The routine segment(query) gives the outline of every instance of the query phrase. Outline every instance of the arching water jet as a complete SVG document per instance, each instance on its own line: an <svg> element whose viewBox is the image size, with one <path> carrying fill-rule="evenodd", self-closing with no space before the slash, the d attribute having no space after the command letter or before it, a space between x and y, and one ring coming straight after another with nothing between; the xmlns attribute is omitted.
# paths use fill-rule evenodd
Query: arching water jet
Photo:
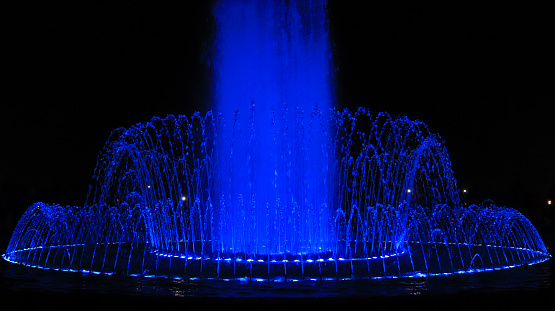
<svg viewBox="0 0 555 311"><path fill-rule="evenodd" d="M33 204L19 221L3 259L34 267L91 273L154 277L271 280L339 279L429 276L500 269L547 260L550 256L536 229L523 215L514 210L488 205L466 207L462 204L447 152L439 136L430 132L425 124L405 118L392 118L386 113L372 115L363 107L355 111L332 109L330 85L330 55L324 1L290 2L223 1L214 9L219 26L214 59L215 77L214 110L202 115L156 118L112 133L100 155L87 201L83 207L65 207L40 203Z"/></svg>

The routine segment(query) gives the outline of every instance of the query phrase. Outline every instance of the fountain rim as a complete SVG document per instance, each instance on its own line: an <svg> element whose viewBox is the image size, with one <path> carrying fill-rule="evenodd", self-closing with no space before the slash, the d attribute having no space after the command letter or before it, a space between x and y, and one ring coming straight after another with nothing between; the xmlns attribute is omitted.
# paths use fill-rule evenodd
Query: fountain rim
<svg viewBox="0 0 555 311"><path fill-rule="evenodd" d="M84 275L96 275L171 279L178 280L203 280L226 281L271 282L336 281L393 279L404 279L461 275L474 273L506 270L524 266L537 264L547 261L552 257L551 253L520 247L476 244L447 242L431 242L405 241L409 244L422 244L459 245L467 247L487 247L525 251L538 257L526 261L493 267L457 269L450 272L435 272L417 271L407 272L397 275L369 276L333 277L315 277L305 276L301 278L277 276L265 278L257 277L235 277L231 278L213 277L190 277L165 274L150 274L146 273L140 274L133 273L129 274L121 274L111 271L101 271L90 269L81 269L43 266L29 263L22 260L15 260L10 257L20 252L44 249L64 248L82 246L86 245L81 243L64 245L42 246L15 250L2 254L1 257L7 262L27 267L65 272L80 273ZM392 255L377 256L370 258L338 258L298 261L269 261L260 262L237 258L223 258L215 259L199 257L175 257L178 255L159 254L153 253L157 258L164 257L169 257L192 262L214 262L218 263L222 262L246 265L309 265L348 263L359 261L370 261L385 260L389 258L402 256L408 253L410 256L410 251L404 250ZM113 242L109 243L94 243L98 245L112 245L123 244L131 242Z"/></svg>

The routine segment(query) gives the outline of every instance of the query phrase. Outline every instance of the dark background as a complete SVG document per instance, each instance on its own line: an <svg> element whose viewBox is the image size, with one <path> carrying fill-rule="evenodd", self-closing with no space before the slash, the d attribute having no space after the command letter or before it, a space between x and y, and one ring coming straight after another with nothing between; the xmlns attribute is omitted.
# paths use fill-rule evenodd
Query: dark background
<svg viewBox="0 0 555 311"><path fill-rule="evenodd" d="M520 210L540 228L552 228L553 208L547 206L547 199L555 199L553 139L555 132L552 122L555 100L555 52L552 47L554 22L547 7L536 7L531 4L495 4L488 1L329 1L330 35L333 41L337 102L340 107L366 106L374 112L387 111L394 116L403 115L423 121L445 140L460 187L468 190L466 200L476 204L486 199ZM1 93L0 201L1 233L8 236L26 208L36 201L75 205L83 205L99 151L112 130L170 114L189 114L210 109L210 47L213 37L210 1L152 1L148 4L131 1L27 2L15 1L2 4L1 69L3 80Z"/></svg>

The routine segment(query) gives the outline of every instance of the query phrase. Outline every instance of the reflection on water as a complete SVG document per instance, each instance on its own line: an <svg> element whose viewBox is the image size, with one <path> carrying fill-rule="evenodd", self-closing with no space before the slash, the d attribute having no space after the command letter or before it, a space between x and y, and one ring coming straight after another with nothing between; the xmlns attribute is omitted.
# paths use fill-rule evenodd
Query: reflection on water
<svg viewBox="0 0 555 311"><path fill-rule="evenodd" d="M176 280L172 279L90 275L29 268L0 260L0 296L4 303L2 310L40 309L47 305L58 306L57 309L100 310L187 309L192 305L208 310L214 309L214 305L222 306L222 310L239 309L243 311L251 309L262 310L277 308L285 311L315 309L314 305L325 309L333 306L341 308L360 303L373 306L372 310L410 308L426 306L426 311L451 309L480 310L512 309L525 310L545 307L545 303L551 301L554 291L555 261L551 259L543 263L506 270L444 277L369 280L284 283L196 280Z"/></svg>
<svg viewBox="0 0 555 311"><path fill-rule="evenodd" d="M405 288L405 294L412 295L419 295L424 294L429 290L428 286L427 279L422 278L420 279L412 279L400 281L402 289L403 288Z"/></svg>
<svg viewBox="0 0 555 311"><path fill-rule="evenodd" d="M553 265L552 260L535 265L506 270L455 276L426 278L370 280L358 280L342 282L324 281L285 283L197 280L152 279L135 277L86 275L59 271L33 269L1 261L3 292L22 293L27 292L47 294L51 293L61 295L115 295L132 296L136 295L158 297L167 296L208 298L212 297L227 298L271 297L306 298L331 297L382 297L432 295L449 295L465 293L485 293L546 290L553 290Z"/></svg>

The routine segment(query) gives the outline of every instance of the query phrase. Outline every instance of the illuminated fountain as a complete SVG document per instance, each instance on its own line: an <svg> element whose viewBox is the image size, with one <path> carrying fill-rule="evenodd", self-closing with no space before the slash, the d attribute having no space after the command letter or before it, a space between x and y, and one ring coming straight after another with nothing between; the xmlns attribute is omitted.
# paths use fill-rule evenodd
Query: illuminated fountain
<svg viewBox="0 0 555 311"><path fill-rule="evenodd" d="M268 280L344 279L429 276L500 269L545 261L551 257L534 226L519 212L489 204L466 206L462 204L447 152L439 136L430 132L425 124L405 118L392 118L385 112L373 116L365 107L354 111L333 109L330 70L331 65L324 1L293 2L222 1L214 10L218 23L218 36L214 58L216 107L204 115L158 118L113 132L100 155L87 201L83 208L36 203L29 208L18 223L3 259L32 267L78 272L151 277Z"/></svg>

